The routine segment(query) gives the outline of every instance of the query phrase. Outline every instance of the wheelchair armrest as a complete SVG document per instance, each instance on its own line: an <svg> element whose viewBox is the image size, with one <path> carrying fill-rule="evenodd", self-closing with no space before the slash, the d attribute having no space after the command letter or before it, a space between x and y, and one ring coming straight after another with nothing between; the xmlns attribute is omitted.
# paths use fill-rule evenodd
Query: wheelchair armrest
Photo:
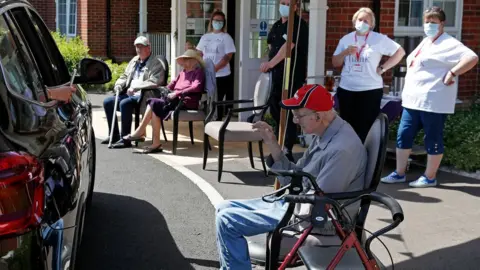
<svg viewBox="0 0 480 270"><path fill-rule="evenodd" d="M300 181L305 177L309 179L310 182L314 188L316 192L323 193L323 192L316 182L316 178L312 175L301 170L269 170L268 173L270 175L285 177L292 177L292 181L294 181L294 179L300 179Z"/></svg>
<svg viewBox="0 0 480 270"><path fill-rule="evenodd" d="M265 109L269 106L267 105L261 105L263 106L249 107L241 108L230 110L231 113L245 112L250 111Z"/></svg>
<svg viewBox="0 0 480 270"><path fill-rule="evenodd" d="M245 103L253 103L253 99L249 99L251 100L239 100L223 101L215 101L213 102L213 106L228 105L238 104Z"/></svg>

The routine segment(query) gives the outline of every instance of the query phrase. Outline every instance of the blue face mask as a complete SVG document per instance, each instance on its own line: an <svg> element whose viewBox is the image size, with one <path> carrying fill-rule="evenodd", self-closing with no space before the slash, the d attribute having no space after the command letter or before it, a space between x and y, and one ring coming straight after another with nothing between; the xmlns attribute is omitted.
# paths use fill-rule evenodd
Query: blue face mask
<svg viewBox="0 0 480 270"><path fill-rule="evenodd" d="M425 23L424 26L424 31L427 37L432 37L436 36L439 32L439 24L433 23Z"/></svg>
<svg viewBox="0 0 480 270"><path fill-rule="evenodd" d="M279 10L281 17L288 17L289 15L289 6L281 4L280 5Z"/></svg>
<svg viewBox="0 0 480 270"><path fill-rule="evenodd" d="M367 22L361 21L357 21L355 27L358 32L364 34L362 33L367 33L365 32L369 31L370 27Z"/></svg>
<svg viewBox="0 0 480 270"><path fill-rule="evenodd" d="M221 30L223 27L224 23L220 21L213 21L212 24L213 29L216 30Z"/></svg>

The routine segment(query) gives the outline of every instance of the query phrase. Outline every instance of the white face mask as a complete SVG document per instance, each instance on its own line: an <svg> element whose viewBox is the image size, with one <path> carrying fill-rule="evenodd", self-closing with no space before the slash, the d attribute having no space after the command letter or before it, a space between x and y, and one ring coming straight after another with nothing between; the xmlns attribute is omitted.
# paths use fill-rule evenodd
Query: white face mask
<svg viewBox="0 0 480 270"><path fill-rule="evenodd" d="M356 30L360 33L363 33L361 34L368 32L370 28L369 24L363 21L360 21L358 19L355 25Z"/></svg>
<svg viewBox="0 0 480 270"><path fill-rule="evenodd" d="M436 36L439 32L439 26L441 25L434 23L425 23L424 26L424 31L427 37L432 37Z"/></svg>

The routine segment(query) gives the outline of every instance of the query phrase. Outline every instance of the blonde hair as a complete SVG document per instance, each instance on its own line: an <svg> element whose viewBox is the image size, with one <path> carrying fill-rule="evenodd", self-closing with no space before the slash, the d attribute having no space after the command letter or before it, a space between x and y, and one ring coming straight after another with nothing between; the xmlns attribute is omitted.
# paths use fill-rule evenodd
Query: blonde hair
<svg viewBox="0 0 480 270"><path fill-rule="evenodd" d="M361 7L353 16L352 21L354 28L359 15L362 13L366 13L371 17L372 25L370 25L371 29L375 28L376 22L375 15L373 11L370 8L366 7Z"/></svg>

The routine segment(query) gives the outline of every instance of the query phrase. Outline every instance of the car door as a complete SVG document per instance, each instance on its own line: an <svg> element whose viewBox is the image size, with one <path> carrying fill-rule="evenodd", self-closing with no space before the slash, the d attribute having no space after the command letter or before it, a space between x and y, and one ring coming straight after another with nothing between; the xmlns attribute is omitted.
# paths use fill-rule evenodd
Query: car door
<svg viewBox="0 0 480 270"><path fill-rule="evenodd" d="M56 226L60 226L62 230L51 230L50 226L46 227L45 236L51 237L52 249L49 248L51 260L48 261L53 269L62 269L65 264L65 258L69 258L76 247L74 241L81 229L78 225L83 217L82 207L84 207L85 193L88 187L88 178L83 181L82 169L88 161L88 147L90 139L88 108L81 94L75 94L71 103L58 103L55 107L55 124L47 125L51 132L58 134L50 140L45 150L39 154L46 162L47 195L51 203L50 212L46 213L46 220ZM70 77L63 58L44 23L37 13L28 6L23 6L10 9L9 15L12 22L18 29L28 51L35 64L44 84L48 87L53 87L69 83ZM46 98L45 102L52 102Z"/></svg>

